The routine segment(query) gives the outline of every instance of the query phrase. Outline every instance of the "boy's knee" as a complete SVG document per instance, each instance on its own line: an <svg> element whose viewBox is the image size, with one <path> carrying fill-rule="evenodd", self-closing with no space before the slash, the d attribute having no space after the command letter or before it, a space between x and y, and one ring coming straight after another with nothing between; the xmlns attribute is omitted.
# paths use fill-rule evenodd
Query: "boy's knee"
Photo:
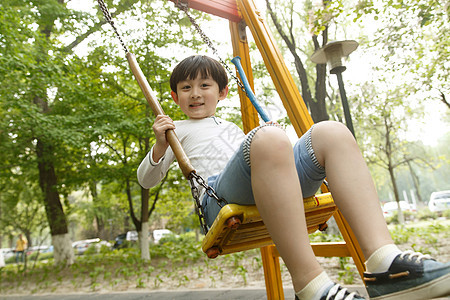
<svg viewBox="0 0 450 300"><path fill-rule="evenodd" d="M342 152L347 152L351 150L359 150L357 143L352 134L347 127L343 124L339 122L331 121L325 121L316 124L313 129L311 135L311 140L313 149L318 160L323 167L325 162L325 157L330 155L332 153Z"/></svg>
<svg viewBox="0 0 450 300"><path fill-rule="evenodd" d="M339 122L333 121L323 121L315 124L312 134L313 144L314 142L314 138L319 139L325 141L344 141L348 139L355 141L352 134L345 124Z"/></svg>
<svg viewBox="0 0 450 300"><path fill-rule="evenodd" d="M274 126L267 126L258 130L252 140L251 145L251 152L260 152L263 154L272 155L275 153L283 152L292 150L292 145L289 139L284 130L278 127Z"/></svg>

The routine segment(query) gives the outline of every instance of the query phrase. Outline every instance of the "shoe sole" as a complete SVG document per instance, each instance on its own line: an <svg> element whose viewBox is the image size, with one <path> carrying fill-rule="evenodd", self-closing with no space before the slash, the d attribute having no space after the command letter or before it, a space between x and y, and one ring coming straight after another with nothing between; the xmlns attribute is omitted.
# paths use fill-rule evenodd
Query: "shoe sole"
<svg viewBox="0 0 450 300"><path fill-rule="evenodd" d="M450 284L448 281L450 278L450 273L434 280L416 287L410 289L397 292L382 296L369 299L376 300L414 300L433 299L431 298L450 296Z"/></svg>

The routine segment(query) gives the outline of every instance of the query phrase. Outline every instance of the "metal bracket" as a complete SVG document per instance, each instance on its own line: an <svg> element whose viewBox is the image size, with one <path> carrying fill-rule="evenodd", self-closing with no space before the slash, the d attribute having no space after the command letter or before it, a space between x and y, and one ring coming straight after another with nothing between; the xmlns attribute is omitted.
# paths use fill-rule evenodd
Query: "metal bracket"
<svg viewBox="0 0 450 300"><path fill-rule="evenodd" d="M244 19L242 19L238 24L238 30L240 42L247 42L247 37L246 28L247 26Z"/></svg>

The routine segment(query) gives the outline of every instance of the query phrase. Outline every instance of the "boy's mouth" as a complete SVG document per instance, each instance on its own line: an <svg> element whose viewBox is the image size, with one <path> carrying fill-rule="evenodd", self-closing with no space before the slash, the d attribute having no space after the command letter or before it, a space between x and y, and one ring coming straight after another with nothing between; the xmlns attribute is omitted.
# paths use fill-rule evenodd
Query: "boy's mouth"
<svg viewBox="0 0 450 300"><path fill-rule="evenodd" d="M203 103L195 103L188 105L191 107L199 107L205 104Z"/></svg>

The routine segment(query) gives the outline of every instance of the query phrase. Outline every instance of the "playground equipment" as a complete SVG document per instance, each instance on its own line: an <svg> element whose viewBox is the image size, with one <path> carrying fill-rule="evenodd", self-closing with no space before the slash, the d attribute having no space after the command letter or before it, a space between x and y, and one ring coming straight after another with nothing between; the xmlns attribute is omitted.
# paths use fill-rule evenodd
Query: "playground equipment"
<svg viewBox="0 0 450 300"><path fill-rule="evenodd" d="M243 73L247 75L248 86L253 88L253 80L246 29L249 28L288 115L298 136L306 132L313 124L312 119L276 44L263 18L252 0L170 0L179 8L184 11L207 44L211 46L201 29L188 12L189 9L197 9L229 20L234 57L239 55ZM206 184L204 179L197 175L185 154L174 132L169 130L168 138L184 176L190 181L201 226L206 234L202 244L202 249L211 258L224 254L256 248L261 248L267 295L267 299L284 299L279 260L279 254L272 242L255 206L243 206L228 204L224 206L210 229L206 229L195 184L202 186L214 196L215 192ZM336 243L316 243L311 246L317 256L332 257L352 257L360 275L363 276L365 260L359 245L347 222L335 205L326 185L321 186L322 193L304 200L308 231L324 230L329 217L333 216L345 241ZM122 44L132 71L148 102L155 114L163 114L161 107L154 96L133 54L128 51L120 37L102 0L98 0L107 20L113 27ZM242 84L238 80L243 124L246 133L260 124L257 111L250 101Z"/></svg>

